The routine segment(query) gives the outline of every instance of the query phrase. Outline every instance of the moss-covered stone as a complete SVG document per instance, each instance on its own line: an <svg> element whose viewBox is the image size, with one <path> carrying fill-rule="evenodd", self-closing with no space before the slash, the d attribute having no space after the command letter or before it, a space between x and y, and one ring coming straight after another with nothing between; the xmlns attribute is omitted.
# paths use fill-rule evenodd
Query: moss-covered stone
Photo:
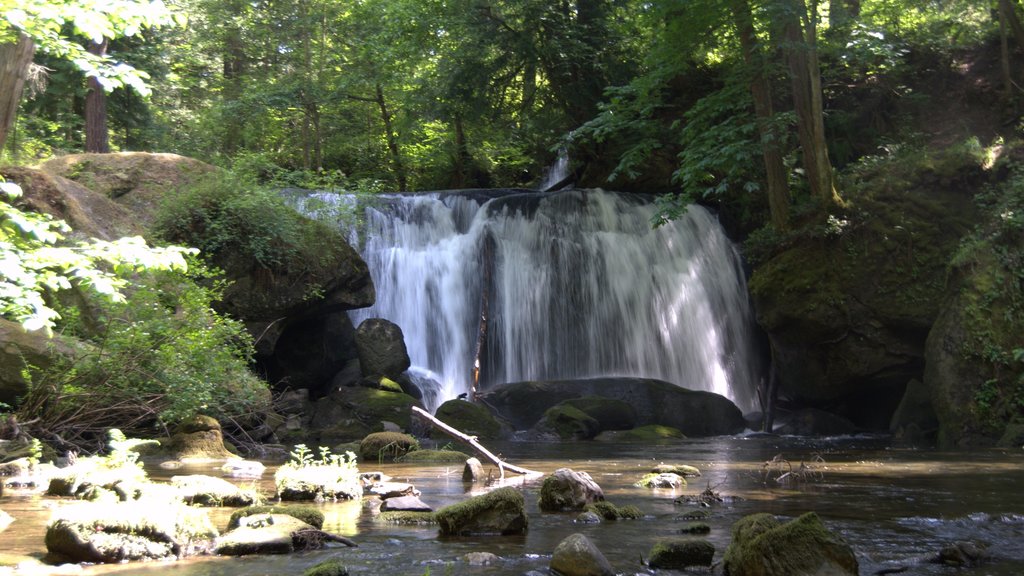
<svg viewBox="0 0 1024 576"><path fill-rule="evenodd" d="M711 530L711 526L704 522L691 522L686 524L679 529L679 532L685 534L708 534Z"/></svg>
<svg viewBox="0 0 1024 576"><path fill-rule="evenodd" d="M628 430L635 427L637 420L636 412L632 405L625 401L601 396L587 396L565 400L562 404L576 408L597 421L600 431L613 430Z"/></svg>
<svg viewBox="0 0 1024 576"><path fill-rule="evenodd" d="M687 487L687 481L683 476L672 473L649 473L640 478L634 485L638 487L672 489Z"/></svg>
<svg viewBox="0 0 1024 576"><path fill-rule="evenodd" d="M380 389L385 391L399 393L404 393L402 386L397 382L389 378L385 377L381 377L378 383Z"/></svg>
<svg viewBox="0 0 1024 576"><path fill-rule="evenodd" d="M451 450L416 450L406 454L397 460L404 462L439 463L455 463L462 464L471 457L467 454L462 452Z"/></svg>
<svg viewBox="0 0 1024 576"><path fill-rule="evenodd" d="M361 441L359 453L361 460L365 462L376 462L385 459L396 459L402 457L411 452L419 449L419 441L407 434L396 432L377 432L367 436Z"/></svg>
<svg viewBox="0 0 1024 576"><path fill-rule="evenodd" d="M411 426L411 407L423 405L417 400L406 394L359 386L337 388L327 396L315 402L306 434L317 439L318 445L330 445L362 439L365 435L365 431L379 432L384 430L383 421L392 422L404 430L409 430ZM363 435L354 436L358 432Z"/></svg>
<svg viewBox="0 0 1024 576"><path fill-rule="evenodd" d="M668 426L658 425L645 425L631 430L621 431L605 431L598 435L594 440L608 442L635 443L663 443L685 438L684 434L680 430Z"/></svg>
<svg viewBox="0 0 1024 576"><path fill-rule="evenodd" d="M703 509L695 509L697 510L688 511L678 516L677 519L684 520L688 520L705 521L711 517L711 512L707 510Z"/></svg>
<svg viewBox="0 0 1024 576"><path fill-rule="evenodd" d="M346 566L338 559L332 559L320 563L304 571L302 576L348 576L349 572Z"/></svg>
<svg viewBox="0 0 1024 576"><path fill-rule="evenodd" d="M796 574L813 574L858 575L858 562L851 548L837 535L830 532L812 511L790 522L782 524L769 514L758 514L741 519L733 526L733 539L726 551L723 561L724 571L729 574L757 574L761 576L790 576Z"/></svg>
<svg viewBox="0 0 1024 576"><path fill-rule="evenodd" d="M501 423L484 405L463 400L449 400L438 407L435 416L443 422L468 435L476 436L482 440L502 439L508 436L508 428Z"/></svg>
<svg viewBox="0 0 1024 576"><path fill-rule="evenodd" d="M551 475L545 478L541 485L538 503L539 508L546 512L555 512L577 510L582 510L586 505L605 500L603 491L588 473L567 468L562 468L557 470Z"/></svg>
<svg viewBox="0 0 1024 576"><path fill-rule="evenodd" d="M233 512L230 517L227 529L232 530L238 527L242 518L255 515L268 514L278 514L289 515L310 525L320 530L323 526L325 517L321 511L315 508L308 506L250 506Z"/></svg>
<svg viewBox="0 0 1024 576"><path fill-rule="evenodd" d="M651 469L652 473L664 474L665 473L678 475L684 477L698 477L702 475L699 469L693 466L683 465L659 464Z"/></svg>
<svg viewBox="0 0 1024 576"><path fill-rule="evenodd" d="M402 525L432 525L438 523L435 512L419 511L383 511L375 517L376 521L389 524Z"/></svg>
<svg viewBox="0 0 1024 576"><path fill-rule="evenodd" d="M589 503L583 508L584 512L591 512L601 517L602 519L612 521L623 519L639 519L643 518L643 514L636 506L630 505L619 507L606 500Z"/></svg>
<svg viewBox="0 0 1024 576"><path fill-rule="evenodd" d="M527 531L528 521L525 511L524 498L521 492L512 487L503 487L465 501L445 507L435 513L441 535L509 535L522 534Z"/></svg>
<svg viewBox="0 0 1024 576"><path fill-rule="evenodd" d="M648 564L653 569L671 569L680 570L695 566L704 567L712 565L715 549L712 543L703 540L677 539L666 539L656 542L649 554Z"/></svg>
<svg viewBox="0 0 1024 576"><path fill-rule="evenodd" d="M178 489L186 503L193 505L206 506L226 506L231 507L252 506L259 503L260 497L257 491L253 489L243 489L221 478L204 475L190 475L186 476L173 476L170 484Z"/></svg>
<svg viewBox="0 0 1024 576"><path fill-rule="evenodd" d="M562 403L547 409L535 428L539 430L552 432L562 439L571 440L585 440L594 438L600 431L600 425L598 421L579 409L566 403Z"/></svg>
<svg viewBox="0 0 1024 576"><path fill-rule="evenodd" d="M557 545L553 551L550 566L552 572L567 576L614 576L615 571L605 556L585 535L577 533L569 536Z"/></svg>

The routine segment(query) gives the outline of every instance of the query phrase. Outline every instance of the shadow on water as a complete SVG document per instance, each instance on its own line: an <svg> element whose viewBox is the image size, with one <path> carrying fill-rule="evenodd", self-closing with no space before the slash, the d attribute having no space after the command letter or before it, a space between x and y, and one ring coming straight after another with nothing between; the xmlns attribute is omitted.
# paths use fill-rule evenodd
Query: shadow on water
<svg viewBox="0 0 1024 576"><path fill-rule="evenodd" d="M672 502L680 495L696 494L709 487L722 494L741 497L735 502L710 508L712 531L706 538L715 545L718 561L729 543L731 524L748 513L767 512L789 518L813 510L855 548L864 575L908 565L907 574L975 576L1006 576L1024 573L1024 503L1018 491L1024 480L1024 453L1003 451L955 452L892 450L873 438L808 439L763 437L689 440L658 446L613 445L594 443L502 443L489 446L511 462L548 473L562 466L589 472L614 504L639 506L647 518L590 525L574 524L575 514L541 514L537 507L538 482L523 485L530 525L524 537L439 538L435 527L390 526L375 521L373 510L358 502L324 504L325 529L356 539L360 548L340 548L283 556L193 559L169 564L138 564L86 568L85 574L277 575L298 573L327 558L341 557L353 574L425 575L462 574L522 575L536 569L545 574L553 547L571 533L582 532L595 542L621 574L649 573L641 563L656 539L678 535L684 513L694 508ZM412 482L423 492L422 499L436 508L463 500L468 495L459 466L362 463L361 470L380 469L399 480ZM3 534L3 548L8 552L40 553L52 500L4 497L0 507L17 518L16 525ZM959 569L916 563L916 559L936 553L943 545L962 540L986 543L996 560L975 568ZM704 473L681 490L653 490L632 486L653 463L691 463ZM762 465L779 453L795 466L820 456L815 477L791 484L778 484ZM468 552L490 552L502 558L497 565L474 567L459 559ZM230 509L213 510L215 524L225 527ZM259 486L272 491L272 469ZM208 466L186 470L190 473L211 473Z"/></svg>

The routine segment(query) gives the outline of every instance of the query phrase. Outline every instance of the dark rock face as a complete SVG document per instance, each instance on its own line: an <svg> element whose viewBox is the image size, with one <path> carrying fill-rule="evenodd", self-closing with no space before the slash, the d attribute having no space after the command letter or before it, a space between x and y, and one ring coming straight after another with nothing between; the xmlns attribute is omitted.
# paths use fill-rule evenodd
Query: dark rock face
<svg viewBox="0 0 1024 576"><path fill-rule="evenodd" d="M741 412L728 398L709 392L688 390L663 381L641 378L609 377L595 379L513 383L499 386L482 394L481 399L519 430L529 428L537 423L549 408L563 401L587 397L601 397L628 403L635 410L636 424L641 426L655 424L677 428L686 435L695 437L732 434L740 432L746 427Z"/></svg>
<svg viewBox="0 0 1024 576"><path fill-rule="evenodd" d="M755 574L763 576L793 576L823 574L835 576L857 576L859 572L858 562L851 547L838 536L827 529L815 513L810 512L784 525L769 514L757 514L745 517L734 524L732 532L733 539L725 553L723 564L725 574L732 576Z"/></svg>
<svg viewBox="0 0 1024 576"><path fill-rule="evenodd" d="M311 398L319 398L329 393L333 377L355 359L355 329L345 311L308 314L288 322L280 333L275 335L267 353L258 355L260 368L266 375L266 379L278 388L309 389Z"/></svg>
<svg viewBox="0 0 1024 576"><path fill-rule="evenodd" d="M411 425L411 406L422 406L416 399L406 394L357 386L341 388L333 391L327 396L315 402L305 431L312 440L314 438L323 445L332 445L342 442L360 441L369 433L384 431L384 421L396 423L403 430L409 430Z"/></svg>
<svg viewBox="0 0 1024 576"><path fill-rule="evenodd" d="M578 472L568 468L562 468L557 470L543 481L540 491L538 505L541 510L547 512L555 512L571 510L582 510L586 505L605 500L603 491L588 473L582 471Z"/></svg>
<svg viewBox="0 0 1024 576"><path fill-rule="evenodd" d="M377 318L371 318L362 322L356 331L355 342L359 355L360 365L363 376L371 378L385 376L393 379L397 378L408 369L411 363L408 355L401 328L388 320Z"/></svg>
<svg viewBox="0 0 1024 576"><path fill-rule="evenodd" d="M615 572L612 566L600 550L583 534L576 533L569 536L557 545L552 555L550 566L552 571L567 576L613 576Z"/></svg>
<svg viewBox="0 0 1024 576"><path fill-rule="evenodd" d="M43 331L27 332L20 325L0 318L0 402L13 406L17 404L17 400L28 391L29 382L25 377L25 373L45 369L52 365L57 356L73 357L76 350L75 345L59 336L49 339Z"/></svg>

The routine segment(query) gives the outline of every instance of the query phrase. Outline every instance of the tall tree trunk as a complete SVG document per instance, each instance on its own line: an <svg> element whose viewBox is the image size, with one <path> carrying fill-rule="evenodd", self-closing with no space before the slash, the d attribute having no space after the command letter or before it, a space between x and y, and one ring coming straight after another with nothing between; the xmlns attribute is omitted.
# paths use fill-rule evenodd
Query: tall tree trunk
<svg viewBox="0 0 1024 576"><path fill-rule="evenodd" d="M0 45L0 156L2 156L8 134L14 125L22 93L35 50L34 42L27 36L20 33L15 41L6 43Z"/></svg>
<svg viewBox="0 0 1024 576"><path fill-rule="evenodd" d="M236 24L229 23L224 31L222 51L222 72L224 83L222 93L222 103L229 106L238 102L242 95L245 74L247 69L247 62L241 28ZM221 150L229 156L243 146L243 125L244 119L240 114L234 113L227 107L223 118L224 126L223 140L221 144Z"/></svg>
<svg viewBox="0 0 1024 576"><path fill-rule="evenodd" d="M1011 30L1019 48L1024 49L1024 27L1016 11L1015 3L1011 0L998 0L1000 16L1005 19Z"/></svg>
<svg viewBox="0 0 1024 576"><path fill-rule="evenodd" d="M747 0L734 0L732 8L734 17L734 21L741 44L744 60L751 74L750 87L757 119L763 159L766 171L769 207L773 226L779 230L788 230L789 196L788 178L783 159L782 144L782 135L775 130L772 123L774 113L771 98L771 88L765 72L765 63L758 47L750 5Z"/></svg>
<svg viewBox="0 0 1024 576"><path fill-rule="evenodd" d="M95 76L89 76L87 80L88 88L86 95L84 112L85 122L85 151L91 153L109 153L109 138L107 124L107 99L105 90ZM109 40L105 38L101 43L90 43L88 50L91 54L102 57L106 56Z"/></svg>
<svg viewBox="0 0 1024 576"><path fill-rule="evenodd" d="M407 177L400 153L397 137L393 130L390 112L387 107L383 92L382 86L377 83L375 97L380 110L385 129L387 143L392 160L393 168L395 172L398 183L399 191L407 191Z"/></svg>
<svg viewBox="0 0 1024 576"><path fill-rule="evenodd" d="M823 103L820 80L820 73L816 50L816 18L813 14L809 15L804 0L785 0L778 11L782 33L783 49L791 80L793 102L795 111L804 167L811 192L824 206L841 203L833 181L833 170L829 159L823 121Z"/></svg>
<svg viewBox="0 0 1024 576"><path fill-rule="evenodd" d="M1001 69L1004 85L1004 98L1008 102L1012 99L1013 93L1013 83L1010 58L1009 39L1009 27L1005 12L1000 5L998 13L998 22L1000 31L1001 63Z"/></svg>

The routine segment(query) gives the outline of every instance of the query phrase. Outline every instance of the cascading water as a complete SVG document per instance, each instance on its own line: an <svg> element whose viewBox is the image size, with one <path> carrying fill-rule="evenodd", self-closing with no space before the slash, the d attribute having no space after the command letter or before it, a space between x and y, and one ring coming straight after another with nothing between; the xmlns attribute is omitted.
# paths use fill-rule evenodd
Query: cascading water
<svg viewBox="0 0 1024 576"><path fill-rule="evenodd" d="M385 317L402 327L416 380L424 390L424 401L431 409L478 384L481 389L503 382L619 375L658 378L692 389L713 391L729 397L744 410L752 409L758 366L752 318L738 257L711 212L694 205L681 219L653 230L650 223L655 209L649 199L597 190L574 190L549 194L520 191L474 191L378 196L366 206L361 233L352 237L371 270L378 297L374 307L351 312L355 325L367 317Z"/></svg>
<svg viewBox="0 0 1024 576"><path fill-rule="evenodd" d="M552 191L566 187L569 174L570 163L567 148L560 148L554 163L547 171L544 179L539 186L539 190L543 192Z"/></svg>

